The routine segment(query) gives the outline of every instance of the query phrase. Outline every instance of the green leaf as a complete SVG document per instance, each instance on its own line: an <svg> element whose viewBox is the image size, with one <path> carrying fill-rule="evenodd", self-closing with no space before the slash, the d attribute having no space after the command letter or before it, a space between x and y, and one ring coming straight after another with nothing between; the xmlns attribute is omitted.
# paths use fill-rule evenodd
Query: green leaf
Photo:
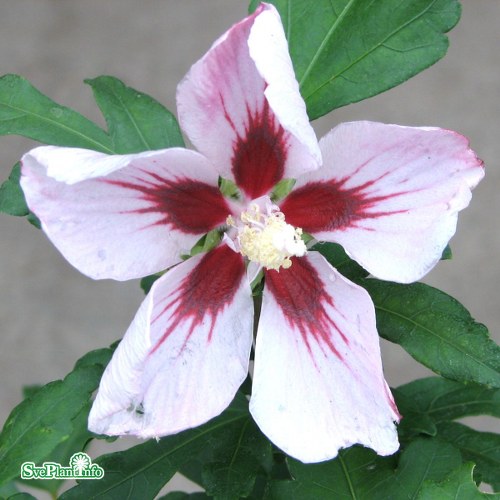
<svg viewBox="0 0 500 500"><path fill-rule="evenodd" d="M125 85L119 79L109 76L101 76L97 78L85 80L92 88L97 103L105 118L115 151L120 154L131 153L167 148L178 146L183 147L184 143L178 124L174 116L165 107L149 96Z"/></svg>
<svg viewBox="0 0 500 500"><path fill-rule="evenodd" d="M30 212L27 216L27 218L28 222L38 229L41 229L41 223L37 216L34 213Z"/></svg>
<svg viewBox="0 0 500 500"><path fill-rule="evenodd" d="M169 493L166 495L159 498L158 500L203 500L211 498L202 492L191 493L187 493L180 491L175 491Z"/></svg>
<svg viewBox="0 0 500 500"><path fill-rule="evenodd" d="M208 495L223 500L230 500L241 497L246 498L252 492L256 478L264 462L270 470L272 463L272 450L270 442L266 439L250 417L243 425L231 426L226 432L223 440L215 443L214 457L203 469L203 484Z"/></svg>
<svg viewBox="0 0 500 500"><path fill-rule="evenodd" d="M92 122L76 112L68 108L59 105L41 93L22 77L15 75L5 75L0 80L0 135L6 135L11 134L24 136L46 144L63 146L87 148L112 154L111 140L105 132Z"/></svg>
<svg viewBox="0 0 500 500"><path fill-rule="evenodd" d="M83 451L86 445L93 436L87 429L88 416L90 409L90 404L89 402L72 421L73 430L68 439L59 444L51 453L44 458L44 462L51 462L60 464L64 466L68 466L70 457L76 452ZM64 480L50 479L32 479L30 480L22 480L20 481L28 486L33 487L47 491L55 498Z"/></svg>
<svg viewBox="0 0 500 500"><path fill-rule="evenodd" d="M425 480L440 480L461 463L460 453L452 446L439 440L431 439L419 439L410 444L401 454L395 471L395 457L379 457L373 451L357 446L341 451L335 460L318 464L305 464L289 459L289 467L294 481L278 481L271 484L269 497L273 500L300 500L363 499L378 500L415 498Z"/></svg>
<svg viewBox="0 0 500 500"><path fill-rule="evenodd" d="M464 460L474 462L477 466L476 471L481 480L491 485L495 491L500 491L500 434L477 431L465 425L454 422L444 422L438 425L438 436L452 444L461 451L462 456Z"/></svg>
<svg viewBox="0 0 500 500"><path fill-rule="evenodd" d="M479 491L473 479L473 474L474 464L463 464L454 471L449 474L442 482L435 482L427 481L423 486L416 500L496 500L500 499L500 494L487 494Z"/></svg>
<svg viewBox="0 0 500 500"><path fill-rule="evenodd" d="M52 382L46 385L31 398L24 401L15 408L8 418L0 437L0 484L19 475L21 464L26 461L38 462L45 458L61 443L69 438L73 432L73 420L79 413L88 401L92 393L96 388L102 372L102 368L96 365L71 372L64 380Z"/></svg>
<svg viewBox="0 0 500 500"><path fill-rule="evenodd" d="M443 251L441 258L441 260L451 260L453 257L452 251L450 245L448 244Z"/></svg>
<svg viewBox="0 0 500 500"><path fill-rule="evenodd" d="M347 278L353 281L357 281L368 276L369 273L365 270L356 262L349 257L341 245L334 243L318 243L311 248L312 251L317 251L323 255L329 263Z"/></svg>
<svg viewBox="0 0 500 500"><path fill-rule="evenodd" d="M409 444L402 454L394 477L383 487L377 489L374 500L384 500L388 498L400 499L415 498L426 480L441 480L450 472L461 464L461 457L459 452L452 446L437 439L418 439Z"/></svg>
<svg viewBox="0 0 500 500"><path fill-rule="evenodd" d="M75 370L97 365L104 369L109 362L115 350L119 343L119 341L115 341L109 348L102 348L91 351L87 353L78 360L75 364Z"/></svg>
<svg viewBox="0 0 500 500"><path fill-rule="evenodd" d="M19 475L21 464L26 461L31 461L37 463L49 456L60 444L68 440L75 432L75 420L87 405L92 393L97 387L104 368L103 364L90 362L99 360L103 361L103 351L110 353L111 349L95 351L88 354L76 365L75 369L62 380L49 383L34 393L32 397L21 402L10 414L0 435L0 485Z"/></svg>
<svg viewBox="0 0 500 500"><path fill-rule="evenodd" d="M271 483L268 497L273 500L323 500L355 498L363 499L373 498L371 496L378 486L393 476L395 461L393 457L379 457L371 450L357 446L345 450L341 450L338 457L331 461L314 464L304 464L296 460L288 459L288 464L293 480L276 481Z"/></svg>
<svg viewBox="0 0 500 500"><path fill-rule="evenodd" d="M4 499L19 493L19 491L15 482L11 481L0 486L0 499Z"/></svg>
<svg viewBox="0 0 500 500"><path fill-rule="evenodd" d="M460 16L460 4L455 0L415 0L404 2L397 0L380 0L369 2L365 0L270 0L280 12L288 41L297 79L307 105L310 119L315 119L338 107L370 97L400 84L436 62L445 55L448 47L448 39L444 34L454 27ZM251 11L257 7L259 0L252 0Z"/></svg>
<svg viewBox="0 0 500 500"><path fill-rule="evenodd" d="M78 485L63 494L59 500L104 498L120 500L124 498L154 498L168 480L178 471L181 466L194 458L223 438L229 425L234 425L238 422L242 423L249 418L247 399L238 395L229 408L218 417L199 427L172 436L166 437L158 441L152 440L124 451L110 454L97 458L94 462L104 468L105 474L103 478L98 481L79 481Z"/></svg>
<svg viewBox="0 0 500 500"><path fill-rule="evenodd" d="M203 478L202 476L204 463L210 455L211 450L206 450L206 453L200 454L194 459L184 464L179 468L179 472L188 479L197 485L201 486L203 482Z"/></svg>
<svg viewBox="0 0 500 500"><path fill-rule="evenodd" d="M26 204L24 194L19 184L20 174L20 163L16 163L9 177L0 187L0 211L14 216L24 216L28 214L29 210Z"/></svg>
<svg viewBox="0 0 500 500"><path fill-rule="evenodd" d="M159 279L162 275L163 274L153 274L155 275L150 275L145 277L140 280L140 286L144 293L148 294L155 281Z"/></svg>
<svg viewBox="0 0 500 500"><path fill-rule="evenodd" d="M434 426L434 435L437 431L434 424L446 421L483 414L500 417L500 389L490 389L474 384L465 384L437 377L420 379L394 389L393 393L399 410L404 417L398 430L406 429L421 432L422 421L431 421Z"/></svg>
<svg viewBox="0 0 500 500"><path fill-rule="evenodd" d="M382 337L392 342L400 344L415 359L437 373L451 379L466 382L473 382L492 387L500 388L500 347L489 338L486 326L475 322L467 310L457 301L443 292L422 283L403 285L371 279L367 279L361 283L369 292L374 302L377 315L377 328Z"/></svg>
<svg viewBox="0 0 500 500"><path fill-rule="evenodd" d="M37 500L36 497L32 496L31 494L24 492L20 492L8 497L8 500Z"/></svg>

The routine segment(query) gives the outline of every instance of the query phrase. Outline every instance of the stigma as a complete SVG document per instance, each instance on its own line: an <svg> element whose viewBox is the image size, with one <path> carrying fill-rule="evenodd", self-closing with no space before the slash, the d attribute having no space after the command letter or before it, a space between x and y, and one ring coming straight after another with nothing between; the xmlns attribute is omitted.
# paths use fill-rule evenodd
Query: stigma
<svg viewBox="0 0 500 500"><path fill-rule="evenodd" d="M251 203L246 210L240 214L239 220L235 220L232 215L227 218L227 224L237 229L236 243L240 253L251 261L261 265L267 269L280 270L280 268L288 269L292 264L291 257L295 256L299 257L307 254L307 249L302 237L302 229L286 223L284 214L279 211L279 207L273 204L268 197L262 197Z"/></svg>

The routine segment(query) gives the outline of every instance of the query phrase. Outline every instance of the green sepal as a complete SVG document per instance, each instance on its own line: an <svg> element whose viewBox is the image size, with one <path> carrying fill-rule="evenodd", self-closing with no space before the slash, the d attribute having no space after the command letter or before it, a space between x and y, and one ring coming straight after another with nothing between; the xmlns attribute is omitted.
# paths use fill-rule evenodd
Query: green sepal
<svg viewBox="0 0 500 500"><path fill-rule="evenodd" d="M273 202L277 202L281 200L287 196L292 190L296 182L296 179L283 179L277 183L274 187L270 197Z"/></svg>
<svg viewBox="0 0 500 500"><path fill-rule="evenodd" d="M218 184L220 192L227 198L239 199L241 198L241 194L240 190L236 184L236 183L228 179L219 176Z"/></svg>

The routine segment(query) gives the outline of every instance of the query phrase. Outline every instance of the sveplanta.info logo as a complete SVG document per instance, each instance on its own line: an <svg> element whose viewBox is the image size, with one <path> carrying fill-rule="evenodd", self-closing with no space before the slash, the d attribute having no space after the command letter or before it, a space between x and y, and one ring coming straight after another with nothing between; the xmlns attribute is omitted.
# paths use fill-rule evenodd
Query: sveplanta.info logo
<svg viewBox="0 0 500 500"><path fill-rule="evenodd" d="M56 462L45 462L40 466L36 466L34 462L24 462L21 466L21 479L101 479L104 475L104 469L97 464L93 464L89 456L85 453L81 452L72 455L69 461L69 466L65 467Z"/></svg>

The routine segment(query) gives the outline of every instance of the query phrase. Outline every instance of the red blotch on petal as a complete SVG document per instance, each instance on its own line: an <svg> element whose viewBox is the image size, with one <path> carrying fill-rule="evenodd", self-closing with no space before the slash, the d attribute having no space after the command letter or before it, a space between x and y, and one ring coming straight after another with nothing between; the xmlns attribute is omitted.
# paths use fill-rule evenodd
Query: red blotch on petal
<svg viewBox="0 0 500 500"><path fill-rule="evenodd" d="M243 138L238 136L234 146L234 151L232 159L232 170L236 183L251 200L266 194L283 178L285 164L287 156L287 133L277 121L266 100L261 111L253 114L248 109L248 121Z"/></svg>
<svg viewBox="0 0 500 500"><path fill-rule="evenodd" d="M148 206L133 210L127 213L155 213L159 215L155 225L168 225L187 234L200 234L208 232L224 222L230 212L229 206L217 187L187 178L180 178L173 180L168 180L149 172L145 173L150 179L139 179L135 181L116 181L104 179L103 182L119 187L136 191L139 195L139 199L146 201Z"/></svg>
<svg viewBox="0 0 500 500"><path fill-rule="evenodd" d="M379 211L375 209L378 203L407 193L407 191L378 196L364 191L381 179L379 178L353 188L344 189L345 180L339 181L333 180L325 182L311 182L292 191L283 202L280 207L285 216L288 223L301 228L305 231L312 234L323 231L341 230L349 227L358 226L363 219L371 219L405 212L405 210Z"/></svg>
<svg viewBox="0 0 500 500"><path fill-rule="evenodd" d="M299 331L303 340L311 353L311 340L315 340L322 349L326 348L342 360L342 357L334 342L341 339L344 344L349 344L347 339L327 312L327 307L334 307L333 299L326 291L323 283L314 266L305 258L292 258L292 266L288 269L283 269L279 271L269 270L265 271L265 287L272 294L291 328Z"/></svg>
<svg viewBox="0 0 500 500"><path fill-rule="evenodd" d="M185 341L186 342L196 328L208 321L211 323L207 341L211 340L215 323L219 314L230 306L245 274L245 268L243 258L240 254L233 251L227 245L222 245L207 253L203 257L193 270L184 278L179 287L166 298L167 302L157 317L152 319L153 323L165 314L170 314L168 327L151 352L152 354L174 330L184 323L190 323Z"/></svg>

